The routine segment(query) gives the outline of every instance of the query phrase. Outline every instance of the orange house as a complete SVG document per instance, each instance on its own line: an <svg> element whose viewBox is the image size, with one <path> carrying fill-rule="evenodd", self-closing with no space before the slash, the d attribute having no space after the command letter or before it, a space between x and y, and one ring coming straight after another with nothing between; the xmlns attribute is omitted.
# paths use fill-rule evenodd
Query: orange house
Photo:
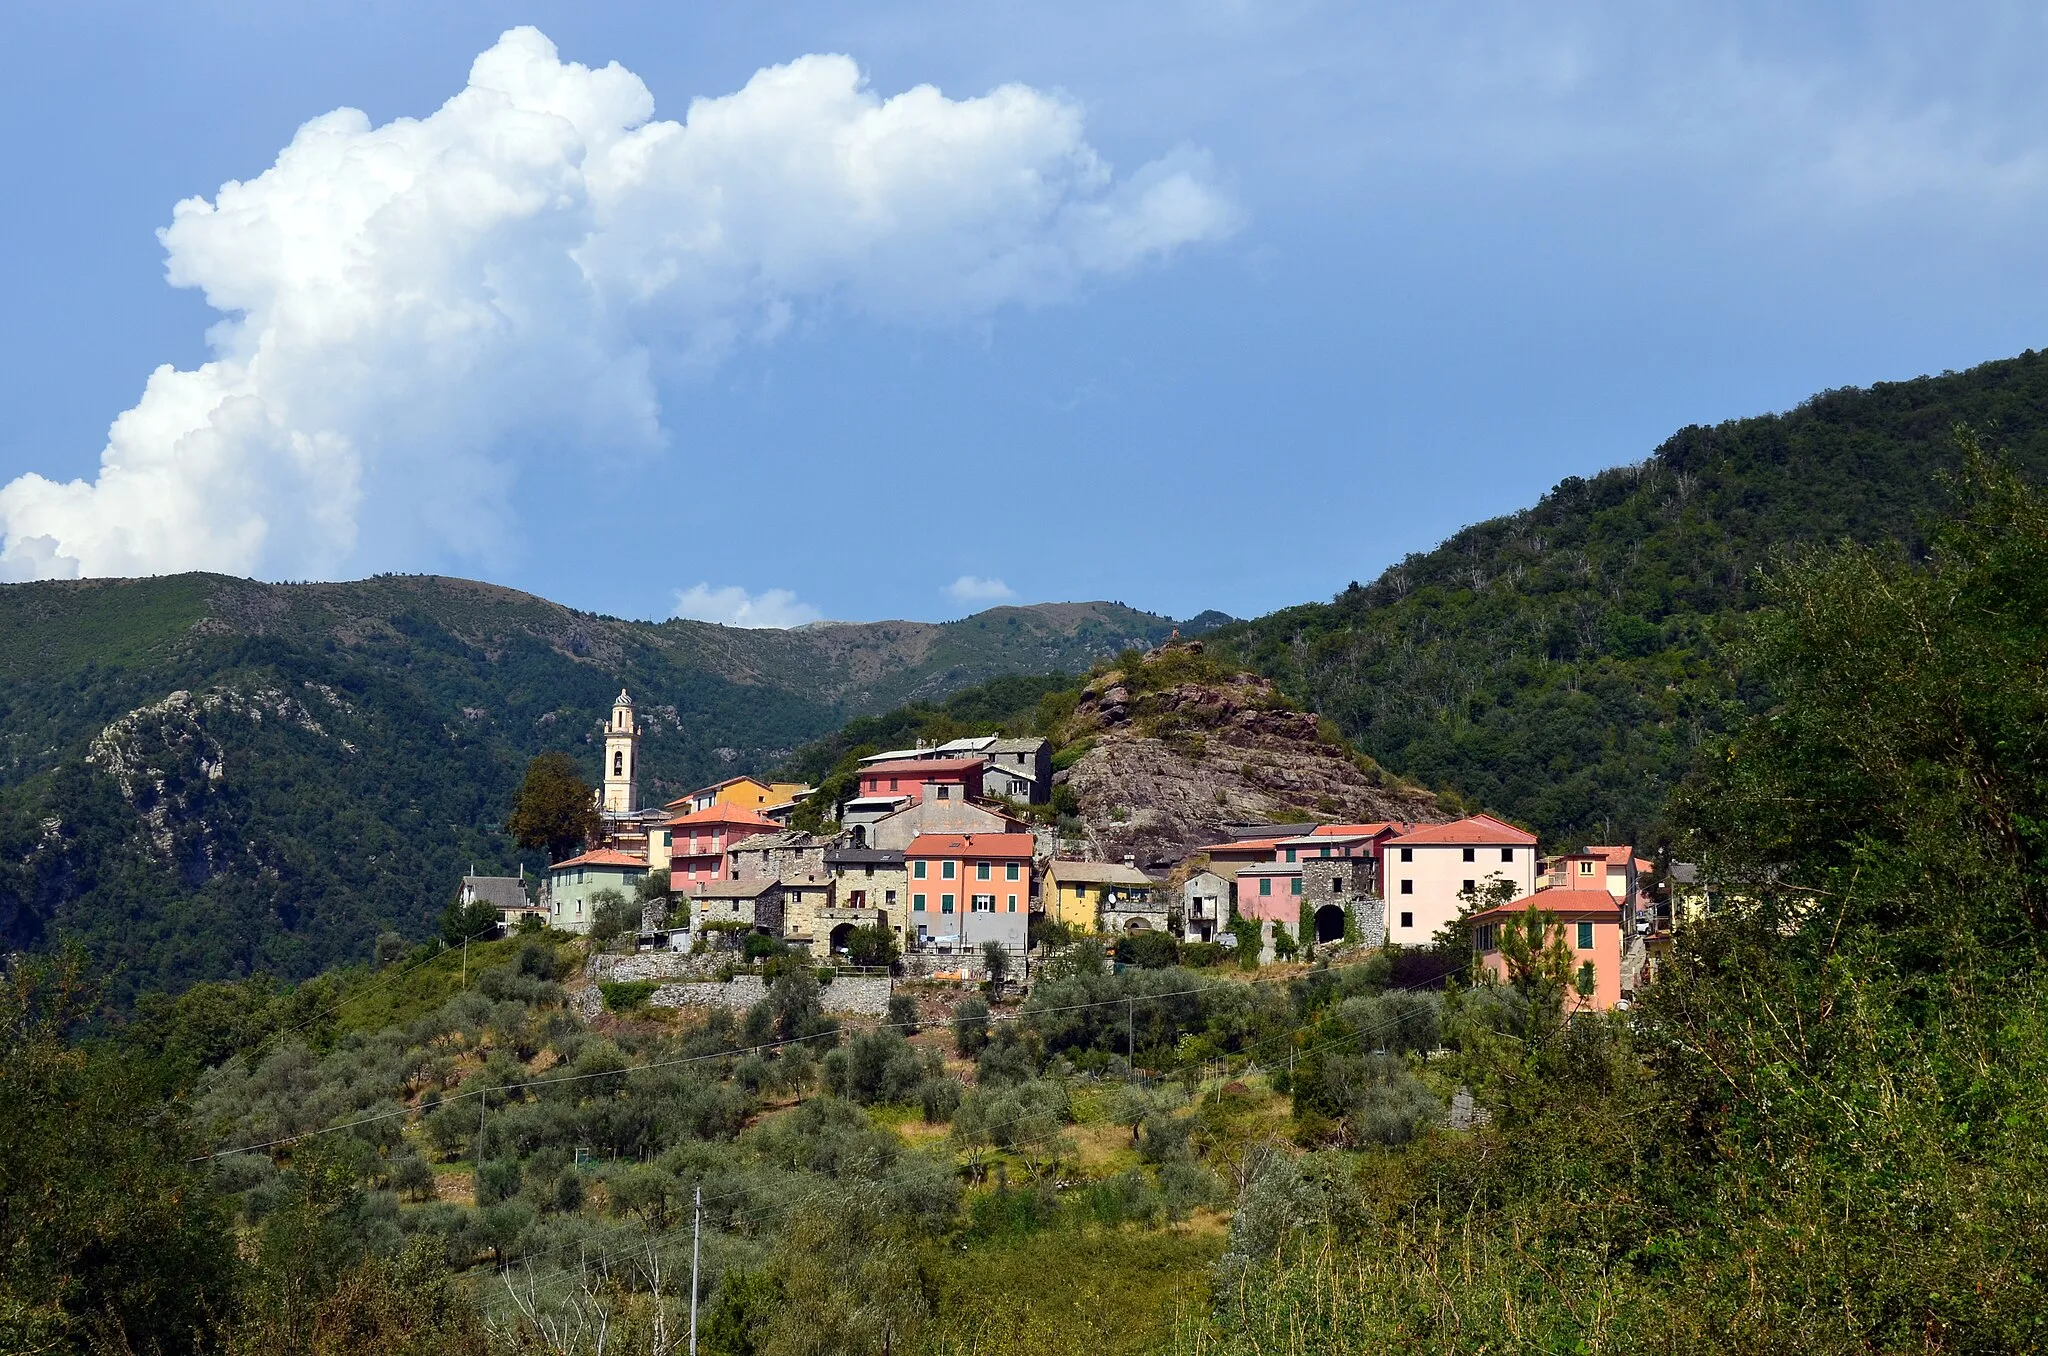
<svg viewBox="0 0 2048 1356"><path fill-rule="evenodd" d="M1475 964L1503 983L1509 978L1505 958L1498 945L1504 926L1520 926L1525 913L1535 909L1546 919L1546 942L1559 935L1573 957L1574 979L1588 966L1592 966L1592 998L1582 998L1575 987L1565 998L1566 1010L1608 1011L1621 999L1622 909L1602 882L1597 887L1544 889L1514 901L1471 915Z"/></svg>
<svg viewBox="0 0 2048 1356"><path fill-rule="evenodd" d="M751 810L714 805L710 808L691 811L668 820L667 827L670 837L669 869L673 889L681 890L691 883L732 879L727 854L733 844L758 834L782 831L783 826Z"/></svg>

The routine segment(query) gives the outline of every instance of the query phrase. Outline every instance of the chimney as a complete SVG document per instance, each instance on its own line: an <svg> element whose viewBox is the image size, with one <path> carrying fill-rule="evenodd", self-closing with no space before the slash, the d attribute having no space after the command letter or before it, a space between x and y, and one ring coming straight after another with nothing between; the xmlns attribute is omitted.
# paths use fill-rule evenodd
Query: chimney
<svg viewBox="0 0 2048 1356"><path fill-rule="evenodd" d="M1135 855L1126 854L1122 859L1125 866L1135 869Z"/></svg>

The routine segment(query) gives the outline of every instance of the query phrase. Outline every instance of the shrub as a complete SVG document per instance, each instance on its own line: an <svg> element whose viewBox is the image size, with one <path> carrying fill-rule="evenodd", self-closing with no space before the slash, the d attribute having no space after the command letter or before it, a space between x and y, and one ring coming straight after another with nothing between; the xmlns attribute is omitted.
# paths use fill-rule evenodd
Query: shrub
<svg viewBox="0 0 2048 1356"><path fill-rule="evenodd" d="M847 956L852 964L869 967L887 967L898 958L898 949L894 934L888 927L877 924L856 927L848 933Z"/></svg>
<svg viewBox="0 0 2048 1356"><path fill-rule="evenodd" d="M645 980L628 981L600 981L599 986L605 1009L618 1013L630 1012L645 1006L659 987L655 981Z"/></svg>
<svg viewBox="0 0 2048 1356"><path fill-rule="evenodd" d="M989 1007L986 1001L978 997L969 996L956 1005L953 1011L953 1025L955 1048L961 1057L975 1057L989 1042Z"/></svg>
<svg viewBox="0 0 2048 1356"><path fill-rule="evenodd" d="M1148 930L1128 934L1118 939L1115 949L1117 963L1141 968L1156 969L1169 968L1179 963L1180 946L1170 934L1161 931Z"/></svg>
<svg viewBox="0 0 2048 1356"><path fill-rule="evenodd" d="M1180 965L1189 968L1207 968L1223 964L1231 955L1230 949L1213 942L1192 942L1180 944Z"/></svg>
<svg viewBox="0 0 2048 1356"><path fill-rule="evenodd" d="M918 1007L914 998L907 994L891 994L887 1004L886 1019L887 1023L909 1037L918 1033L919 1026Z"/></svg>

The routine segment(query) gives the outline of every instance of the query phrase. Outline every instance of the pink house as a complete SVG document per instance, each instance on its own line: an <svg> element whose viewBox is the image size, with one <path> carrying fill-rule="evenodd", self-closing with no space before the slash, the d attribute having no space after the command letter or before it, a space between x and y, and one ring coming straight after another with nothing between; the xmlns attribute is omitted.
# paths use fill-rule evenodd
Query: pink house
<svg viewBox="0 0 2048 1356"><path fill-rule="evenodd" d="M671 843L669 866L673 888L680 890L692 883L732 879L726 854L733 844L757 834L779 832L783 826L751 810L716 803L708 808L681 814L668 821Z"/></svg>
<svg viewBox="0 0 2048 1356"><path fill-rule="evenodd" d="M1501 983L1508 979L1507 964L1498 944L1504 926L1520 926L1524 915L1533 908L1546 918L1546 937L1560 935L1572 956L1575 976L1592 967L1592 997L1585 1000L1575 990L1566 994L1566 1010L1609 1011L1621 1000L1622 910L1603 883L1595 887L1544 889L1504 905L1476 913L1471 917L1475 962Z"/></svg>
<svg viewBox="0 0 2048 1356"><path fill-rule="evenodd" d="M1236 874L1236 906L1239 917L1260 920L1269 920L1293 929L1299 921L1303 887L1303 879L1299 865L1267 862L1244 866Z"/></svg>
<svg viewBox="0 0 2048 1356"><path fill-rule="evenodd" d="M908 796L919 802L926 800L978 800L982 797L985 760L975 757L942 759L906 759L876 764L861 769L859 796L864 799Z"/></svg>

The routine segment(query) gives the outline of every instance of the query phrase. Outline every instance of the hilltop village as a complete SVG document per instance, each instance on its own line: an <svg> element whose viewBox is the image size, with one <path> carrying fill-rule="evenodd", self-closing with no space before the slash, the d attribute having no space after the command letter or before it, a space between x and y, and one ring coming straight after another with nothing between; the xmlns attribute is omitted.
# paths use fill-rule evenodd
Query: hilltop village
<svg viewBox="0 0 2048 1356"><path fill-rule="evenodd" d="M494 906L508 928L528 919L569 934L589 934L604 899L636 901L638 949L683 952L728 949L757 936L837 965L880 958L922 975L985 978L991 966L1026 981L1051 941L1092 934L1112 945L1153 935L1266 963L1329 948L1438 947L1454 924L1468 929L1475 966L1502 974L1501 926L1533 909L1542 913L1550 942L1570 952L1578 1004L1599 1011L1627 1004L1684 918L1703 906L1687 892L1694 873L1681 862L1653 886L1653 865L1628 845L1600 845L1544 856L1536 835L1486 813L1445 821L1239 823L1165 867L1075 857L1036 808L1051 802L1056 778L1048 739L982 736L878 752L862 759L854 792L836 806L836 831L811 834L790 825L814 787L738 775L651 808L639 805L637 752L641 735L632 696L622 689L602 730L597 835L538 879L465 876L459 898Z"/></svg>

